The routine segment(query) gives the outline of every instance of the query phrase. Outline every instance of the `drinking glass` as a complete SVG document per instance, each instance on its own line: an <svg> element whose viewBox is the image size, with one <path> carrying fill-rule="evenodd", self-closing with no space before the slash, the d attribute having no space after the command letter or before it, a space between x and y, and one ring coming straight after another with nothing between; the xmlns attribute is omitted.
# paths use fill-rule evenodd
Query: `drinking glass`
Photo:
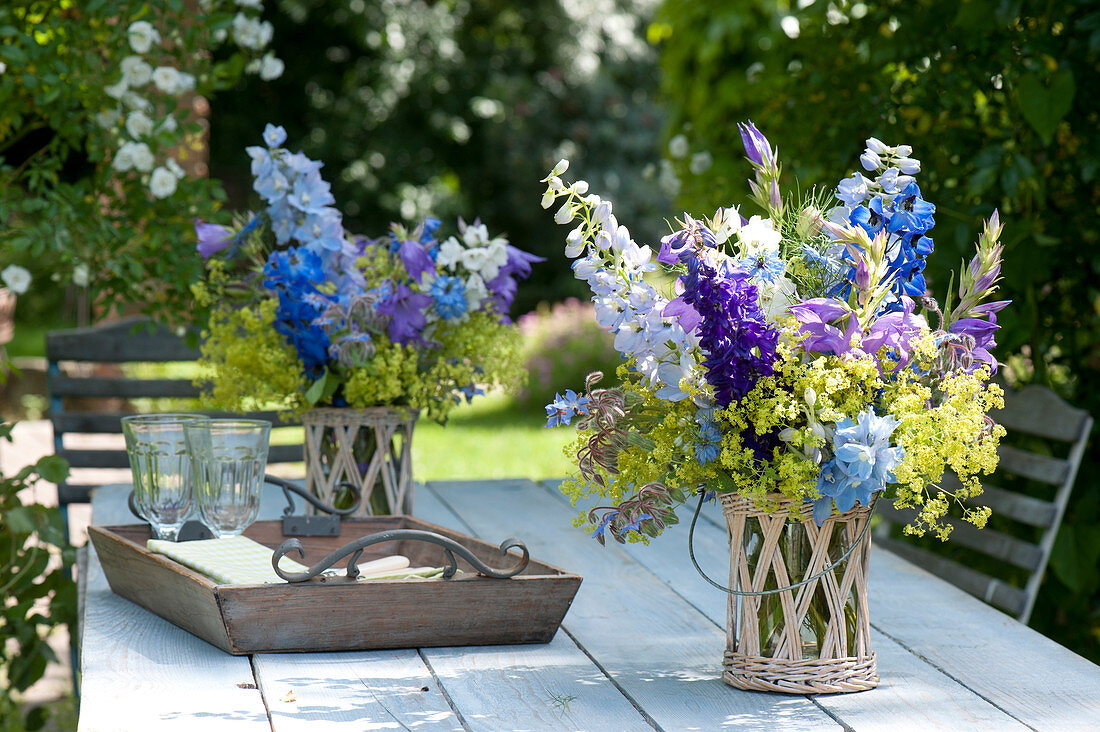
<svg viewBox="0 0 1100 732"><path fill-rule="evenodd" d="M192 510L193 490L191 468L184 432L184 425L205 419L202 415L165 413L159 414L125 416L121 421L133 477L135 503L140 514L150 525L156 538L175 541L180 529Z"/></svg>
<svg viewBox="0 0 1100 732"><path fill-rule="evenodd" d="M191 456L195 485L195 496L199 517L216 538L239 535L257 518L268 452L268 445L271 423L263 420L231 419L207 419L187 424L185 428L186 443Z"/></svg>

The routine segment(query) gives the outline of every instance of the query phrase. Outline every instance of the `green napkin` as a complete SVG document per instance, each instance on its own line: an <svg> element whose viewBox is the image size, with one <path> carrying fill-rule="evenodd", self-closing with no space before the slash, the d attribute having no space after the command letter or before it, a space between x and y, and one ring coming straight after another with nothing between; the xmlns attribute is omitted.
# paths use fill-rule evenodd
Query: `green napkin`
<svg viewBox="0 0 1100 732"><path fill-rule="evenodd" d="M271 564L273 550L244 536L180 542L151 539L147 541L147 550L161 554L209 577L219 584L264 584L285 582L274 571ZM429 578L441 576L444 568L434 567L420 567L403 569L361 577L360 580ZM287 572L301 572L308 568L284 556L280 561L280 568ZM328 570L324 574L343 575L344 571Z"/></svg>

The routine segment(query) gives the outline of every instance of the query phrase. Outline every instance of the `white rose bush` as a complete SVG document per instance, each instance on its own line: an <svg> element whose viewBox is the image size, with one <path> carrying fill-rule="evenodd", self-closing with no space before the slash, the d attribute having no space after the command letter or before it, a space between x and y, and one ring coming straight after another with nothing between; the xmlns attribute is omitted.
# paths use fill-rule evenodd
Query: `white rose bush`
<svg viewBox="0 0 1100 732"><path fill-rule="evenodd" d="M48 4L16 0L0 5L0 135L0 264L49 261L63 281L83 282L104 306L138 302L152 315L166 317L187 312L188 284L199 276L186 245L194 217L209 217L226 197L218 182L207 179L200 155L203 128L192 100L232 86L245 74L254 74L269 82L278 79L286 66L268 50L274 27L262 17L262 0L199 0L199 12L181 22L176 1L75 3L62 12Z"/></svg>

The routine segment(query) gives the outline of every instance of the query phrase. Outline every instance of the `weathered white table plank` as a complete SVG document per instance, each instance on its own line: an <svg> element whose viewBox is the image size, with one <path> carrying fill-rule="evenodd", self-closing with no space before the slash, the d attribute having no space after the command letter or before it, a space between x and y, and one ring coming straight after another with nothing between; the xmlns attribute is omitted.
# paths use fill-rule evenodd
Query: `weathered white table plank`
<svg viewBox="0 0 1100 732"><path fill-rule="evenodd" d="M872 692L811 698L740 692L720 681L726 597L700 580L686 557L686 524L650 545L602 548L569 525L575 510L550 486L524 481L431 484L419 488L415 512L422 519L495 541L517 534L538 558L582 574L585 579L560 632L550 644L314 654L258 654L250 658L230 656L110 592L92 551L85 602L80 730L203 730L295 732L384 729L467 730L572 730L715 729L738 726L754 729L1100 729L1100 668L887 552L873 551L870 591L874 638L883 683ZM709 506L696 531L696 555L719 582L727 576L728 549L718 509ZM131 523L121 487L100 489L92 505L96 524ZM284 503L280 491L267 491L260 516L277 519Z"/></svg>
<svg viewBox="0 0 1100 732"><path fill-rule="evenodd" d="M711 729L728 724L796 729L836 729L840 726L805 697L755 693L733 693L720 679L724 632L616 545L601 547L571 527L567 509L544 489L530 481L446 483L435 491L475 534L487 540L513 535L522 539L535 557L580 573L585 578L562 627L594 658L623 691L661 729Z"/></svg>

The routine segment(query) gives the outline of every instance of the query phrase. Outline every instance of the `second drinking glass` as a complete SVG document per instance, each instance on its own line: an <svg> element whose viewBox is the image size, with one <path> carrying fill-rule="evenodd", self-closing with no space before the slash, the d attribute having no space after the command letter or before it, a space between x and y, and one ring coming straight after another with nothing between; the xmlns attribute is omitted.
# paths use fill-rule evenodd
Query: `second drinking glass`
<svg viewBox="0 0 1100 732"><path fill-rule="evenodd" d="M229 419L208 419L185 424L185 435L192 462L195 501L200 519L216 538L239 535L257 518L267 458L271 423L263 420Z"/></svg>

